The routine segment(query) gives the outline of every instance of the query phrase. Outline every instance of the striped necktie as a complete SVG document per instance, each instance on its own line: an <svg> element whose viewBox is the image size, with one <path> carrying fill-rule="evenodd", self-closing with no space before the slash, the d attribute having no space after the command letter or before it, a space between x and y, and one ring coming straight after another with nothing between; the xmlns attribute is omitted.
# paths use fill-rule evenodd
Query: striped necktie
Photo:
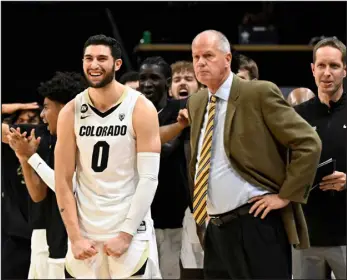
<svg viewBox="0 0 347 280"><path fill-rule="evenodd" d="M211 156L212 138L213 133L216 102L217 98L213 95L211 95L209 104L208 109L208 121L206 127L202 146L200 154L197 172L194 188L193 201L193 215L197 224L199 225L203 225L206 219L207 215L207 192L208 182L210 167Z"/></svg>

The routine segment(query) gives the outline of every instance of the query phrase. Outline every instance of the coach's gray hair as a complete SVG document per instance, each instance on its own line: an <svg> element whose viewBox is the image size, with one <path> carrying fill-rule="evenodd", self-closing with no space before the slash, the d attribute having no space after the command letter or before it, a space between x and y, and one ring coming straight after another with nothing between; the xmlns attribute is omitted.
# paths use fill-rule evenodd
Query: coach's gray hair
<svg viewBox="0 0 347 280"><path fill-rule="evenodd" d="M211 33L217 37L218 41L218 46L221 51L225 53L230 53L231 51L231 47L229 41L226 36L222 33L216 30L206 30L200 33L193 39L193 43L199 36L205 33Z"/></svg>

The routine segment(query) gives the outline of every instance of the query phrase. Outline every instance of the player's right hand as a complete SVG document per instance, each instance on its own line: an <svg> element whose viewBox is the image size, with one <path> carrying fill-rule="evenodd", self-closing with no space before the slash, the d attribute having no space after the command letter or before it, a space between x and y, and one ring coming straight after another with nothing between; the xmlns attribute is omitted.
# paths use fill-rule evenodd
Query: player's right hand
<svg viewBox="0 0 347 280"><path fill-rule="evenodd" d="M177 122L184 128L185 128L190 125L189 124L188 110L186 109L181 109L179 112L177 119Z"/></svg>
<svg viewBox="0 0 347 280"><path fill-rule="evenodd" d="M71 247L74 258L80 260L84 260L93 256L97 254L99 252L98 251L95 246L96 244L95 242L87 239L80 239L71 244Z"/></svg>

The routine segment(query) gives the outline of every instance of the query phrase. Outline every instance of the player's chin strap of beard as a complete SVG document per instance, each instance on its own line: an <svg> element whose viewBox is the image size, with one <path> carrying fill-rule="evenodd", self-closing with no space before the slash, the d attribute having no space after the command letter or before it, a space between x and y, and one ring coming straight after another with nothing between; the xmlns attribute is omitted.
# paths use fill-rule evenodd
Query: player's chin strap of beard
<svg viewBox="0 0 347 280"><path fill-rule="evenodd" d="M149 210L155 194L157 189L160 158L160 153L155 153L146 152L142 153L137 153L137 168L139 176L139 181L134 195L131 204L129 212L125 221L121 227L120 231L126 232L132 235L136 233L138 228Z"/></svg>

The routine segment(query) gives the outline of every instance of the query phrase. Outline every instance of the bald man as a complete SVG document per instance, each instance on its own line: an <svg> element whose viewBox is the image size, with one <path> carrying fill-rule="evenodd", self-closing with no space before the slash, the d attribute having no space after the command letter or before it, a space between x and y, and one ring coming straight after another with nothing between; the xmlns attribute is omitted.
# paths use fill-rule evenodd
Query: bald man
<svg viewBox="0 0 347 280"><path fill-rule="evenodd" d="M304 220L299 203L307 203L307 189L311 186L320 157L321 143L313 128L298 115L283 99L282 93L275 84L265 81L245 81L235 75L230 68L232 58L229 41L222 33L214 30L207 30L197 35L192 43L193 64L197 80L208 87L198 93L190 96L187 103L191 128L190 139L191 148L190 175L195 187L191 192L194 219L199 226L207 226L204 242L204 275L206 279L267 279L272 278L291 279L291 259L290 243L303 248L307 247L306 233L297 231L305 228ZM288 164L283 160L286 147L292 148L293 160Z"/></svg>
<svg viewBox="0 0 347 280"><path fill-rule="evenodd" d="M293 107L298 105L309 100L315 96L315 95L310 89L306 88L297 88L290 92L287 98L288 103Z"/></svg>

